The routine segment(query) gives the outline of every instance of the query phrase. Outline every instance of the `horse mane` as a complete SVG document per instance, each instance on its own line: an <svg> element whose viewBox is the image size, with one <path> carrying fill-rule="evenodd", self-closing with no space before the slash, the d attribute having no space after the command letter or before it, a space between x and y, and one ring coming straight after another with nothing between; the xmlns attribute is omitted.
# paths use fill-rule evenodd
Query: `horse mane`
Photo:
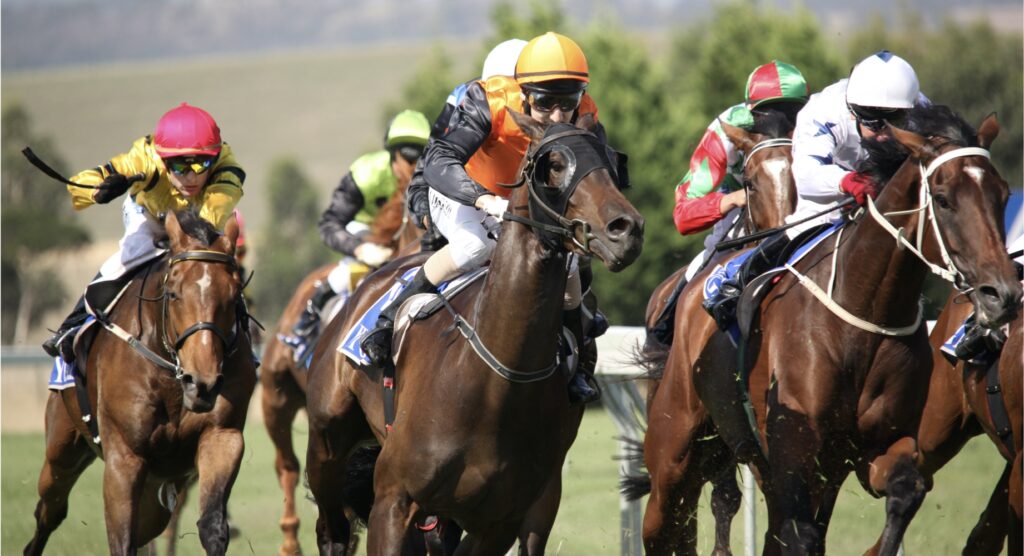
<svg viewBox="0 0 1024 556"><path fill-rule="evenodd" d="M213 224L199 216L198 212L190 210L176 212L179 224L182 230L191 237L202 242L206 246L212 245L221 235L213 225Z"/></svg>
<svg viewBox="0 0 1024 556"><path fill-rule="evenodd" d="M763 112L754 112L754 123L752 128L752 132L772 138L785 138L790 137L795 126L794 122L783 113L776 111L767 111Z"/></svg>
<svg viewBox="0 0 1024 556"><path fill-rule="evenodd" d="M915 106L908 113L907 121L904 125L904 129L926 137L941 137L954 144L962 146L977 146L977 132L948 106L942 105ZM863 139L861 145L868 153L869 157L858 165L857 170L870 176L878 183L887 183L909 156L909 151L896 141L892 140L879 141L874 139Z"/></svg>

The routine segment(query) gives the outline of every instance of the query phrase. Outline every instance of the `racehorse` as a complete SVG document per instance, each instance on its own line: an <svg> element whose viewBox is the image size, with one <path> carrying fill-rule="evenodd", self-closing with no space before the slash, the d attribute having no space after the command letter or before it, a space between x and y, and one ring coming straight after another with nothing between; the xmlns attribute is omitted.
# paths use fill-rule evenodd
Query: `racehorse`
<svg viewBox="0 0 1024 556"><path fill-rule="evenodd" d="M198 473L200 500L199 538L208 555L226 553L229 529L225 518L227 500L238 472L244 448L243 429L247 408L257 379L248 336L248 314L241 296L242 280L233 254L238 227L230 220L223 236L193 212L166 215L165 226L169 239L169 253L142 270L121 295L121 301L107 315L87 354L78 353L78 361L85 361L88 407L83 407L73 388L51 393L46 408L46 456L40 476L35 535L25 549L25 554L41 554L48 538L67 515L68 496L76 480L98 454L105 462L103 486L108 543L112 554L134 555L137 549L159 535L168 523L176 496L190 477ZM97 439L81 417L89 414L97 421Z"/></svg>
<svg viewBox="0 0 1024 556"><path fill-rule="evenodd" d="M275 448L275 470L284 495L284 512L279 523L285 538L278 552L283 555L299 554L300 546L297 533L300 523L295 507L295 491L299 481L300 464L294 450L292 438L292 425L298 411L306 406L307 371L301 363L295 361L294 348L279 340L280 335L290 335L318 283L324 282L337 263L320 266L304 278L291 297L268 342L260 375L262 412L265 426ZM405 206L405 188L396 190L375 216L366 240L391 248L397 253L412 254L419 249L419 237L422 231L413 224ZM326 304L323 314L329 315L337 311L338 304L345 302L339 295L339 300Z"/></svg>
<svg viewBox="0 0 1024 556"><path fill-rule="evenodd" d="M568 376L557 361L569 253L592 253L614 272L625 268L640 255L644 220L619 191L607 147L589 131L595 124L591 116L582 117L578 128L562 123L545 128L526 115L506 112L531 139L487 275L449 301L450 311L441 311L411 325L395 346L396 390L394 424L386 428L380 369L358 367L334 348L367 308L404 272L426 259L422 255L394 261L366 280L326 331L314 355L307 389L310 438L307 462L309 485L319 507L317 534L321 554L345 554L351 531L341 493L346 484L345 463L355 445L375 441L383 446L373 474L374 501L369 516L367 554L398 554L409 529L426 514L454 519L467 533L455 554L502 554L519 538L521 554L542 554L561 496L561 466L578 429L583 408L570 406L566 391Z"/></svg>
<svg viewBox="0 0 1024 556"><path fill-rule="evenodd" d="M1000 454L1006 461L1006 469L993 490L987 506L965 544L965 550L978 555L1001 554L1004 537L1009 539L1008 554L1021 554L1023 489L1021 479L1022 421L1024 407L1022 396L1024 337L1021 315L1009 324L1007 340L995 365L998 373L1000 391L993 394L1000 397L1009 419L1011 450L999 433L999 426L994 422L990 396L987 392L988 365L959 360L952 364L940 350L945 340L951 337L971 313L972 307L959 292L952 292L930 335L934 364L927 399L918 434L919 466L930 490L934 474L959 452L969 439L983 432L994 442Z"/></svg>
<svg viewBox="0 0 1024 556"><path fill-rule="evenodd" d="M671 345L661 383L651 402L643 455L652 481L643 532L647 554L694 553L696 544L696 502L703 484L736 461L754 464L768 503L769 522L765 537L765 553L822 554L829 520L842 482L852 469L872 495L887 497L886 526L872 553L895 554L907 526L924 497L924 480L915 467L916 436L931 368L931 355L917 302L929 267L964 286L973 286L971 297L982 324L995 327L1014 318L1019 309L1021 288L1003 248L1002 216L1009 188L989 161L987 148L1000 129L993 115L983 122L977 134L945 106L912 110L909 130L890 128L894 140L868 146L877 175L886 150L900 151L890 179L866 215L812 248L797 262L750 285L744 297L755 295L764 279L778 281L759 303L739 353L700 306L704 271L683 294L676 323L678 336L690 339ZM753 408L748 411L743 401L748 395Z"/></svg>
<svg viewBox="0 0 1024 556"><path fill-rule="evenodd" d="M797 197L790 167L792 158L792 122L780 116L759 121L752 132L721 122L722 127L727 136L740 151L746 153L743 163L743 186L747 193L747 204L739 220L740 235L783 226L785 217L794 211ZM659 341L653 331L659 320L676 318L669 315L661 315L664 311L679 308L674 304L669 306L672 295L679 295L680 281L684 279L689 266L684 265L655 288L648 302L645 315L647 337L639 358L650 364L664 357L668 348ZM716 520L716 539L715 554L730 554L730 531L732 520L740 507L741 497L733 468L723 468L722 472L711 479L714 485L711 507ZM660 381L660 376L648 375L648 404L652 399ZM729 251L704 255L711 261L719 260L730 252Z"/></svg>

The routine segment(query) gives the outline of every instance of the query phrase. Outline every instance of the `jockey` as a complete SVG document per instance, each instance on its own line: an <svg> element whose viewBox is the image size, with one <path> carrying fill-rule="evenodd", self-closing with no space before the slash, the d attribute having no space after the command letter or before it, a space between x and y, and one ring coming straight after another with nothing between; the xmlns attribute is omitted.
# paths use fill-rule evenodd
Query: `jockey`
<svg viewBox="0 0 1024 556"><path fill-rule="evenodd" d="M430 221L427 184L423 177L423 163L421 158L414 172L407 192L407 205L414 218L415 225L426 231L421 239L422 251L434 251L443 246L446 241L436 230ZM528 42L520 39L509 39L498 44L488 53L483 64L480 80L486 80L495 76L514 77L516 63L521 52ZM431 128L430 142L444 134L448 128L456 108L465 96L466 92L471 84L478 80L474 79L456 86L449 95L443 108Z"/></svg>
<svg viewBox="0 0 1024 556"><path fill-rule="evenodd" d="M87 318L86 302L93 311L106 312L137 269L167 252L157 242L166 237L162 221L158 217L162 212L192 209L219 230L223 230L241 196L245 173L235 159L230 147L221 140L220 129L210 114L200 108L183 103L161 116L153 135L137 139L128 153L118 155L102 165L79 173L70 180L80 184L98 186L95 190L68 185L74 209L82 210L94 204L106 204L128 191L122 205L122 216L125 229L118 251L105 261L97 275L54 335L43 343L44 351L72 363L74 333Z"/></svg>
<svg viewBox="0 0 1024 556"><path fill-rule="evenodd" d="M809 89L801 72L795 66L776 60L753 69L747 80L744 102L728 108L709 124L689 163L689 169L680 183L676 185L673 219L680 234L689 235L703 231L712 226L713 230L704 241L705 249L691 262L677 291L699 271L716 246L732 232L746 203L746 192L742 185L744 153L737 148L723 131L720 121L746 129L753 129L755 121L774 113L781 113L792 123L808 99ZM677 296L668 301L659 321L671 320ZM670 330L664 330L659 339L666 344L671 342Z"/></svg>
<svg viewBox="0 0 1024 556"><path fill-rule="evenodd" d="M324 282L317 282L315 290L294 329L296 337L288 338L289 344L302 345L318 331L320 321L319 312L329 299L337 295L351 293L356 283L371 270L381 266L391 258L393 249L363 240L368 233L370 224L380 208L398 190L406 186L425 147L430 133L430 126L426 117L418 111L404 110L396 115L389 124L384 139L384 149L361 156L349 168L332 194L330 205L323 213L318 224L322 240L330 248L345 255ZM301 359L301 354L296 352L297 359Z"/></svg>
<svg viewBox="0 0 1024 556"><path fill-rule="evenodd" d="M793 222L838 205L851 195L859 205L864 205L868 197L875 198L880 187L866 175L852 170L868 156L861 144L862 139L886 140L889 136L886 125L903 126L909 109L919 105L928 105L929 101L920 91L917 75L908 62L884 49L866 58L856 65L849 76L813 95L798 115L794 135L792 167L798 196L796 211L786 221ZM719 295L705 302L705 308L709 310L721 327L732 320L743 285L756 276L776 265L776 259L789 243L789 239L814 226L837 222L843 217L839 211L833 211L765 239L758 245L737 274L722 284Z"/></svg>
<svg viewBox="0 0 1024 556"><path fill-rule="evenodd" d="M436 286L487 262L496 244L493 234L499 229L502 215L507 210L509 190L498 187L499 183L512 183L530 141L507 114L505 108L522 112L542 123L574 122L581 113L597 116L597 107L585 90L589 81L587 61L580 47L568 37L549 32L529 41L518 58L514 79L500 75L471 83L462 102L456 108L446 133L433 142L424 157L424 176L429 186L430 217L449 243L431 256L404 290L382 312L375 327L362 342L362 349L374 366L380 366L391 357L391 341L396 313L405 300L416 294L436 292ZM567 285L566 324L581 329L579 269L574 267ZM591 401L600 395L578 371L570 382L570 396L574 402ZM596 130L600 139L605 140L603 127L598 125ZM577 339L582 339L582 332L575 332Z"/></svg>

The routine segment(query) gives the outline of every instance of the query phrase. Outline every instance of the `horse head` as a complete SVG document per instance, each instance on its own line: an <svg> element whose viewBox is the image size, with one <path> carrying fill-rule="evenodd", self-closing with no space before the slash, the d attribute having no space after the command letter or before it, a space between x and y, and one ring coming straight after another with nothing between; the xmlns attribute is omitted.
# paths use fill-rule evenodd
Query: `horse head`
<svg viewBox="0 0 1024 556"><path fill-rule="evenodd" d="M746 154L743 163L744 188L747 194L746 225L748 233L783 226L785 218L795 211L797 197L792 169L792 123L780 114L773 113L764 119L755 122L753 131L748 131L720 120L720 124L724 132L737 149Z"/></svg>
<svg viewBox="0 0 1024 556"><path fill-rule="evenodd" d="M224 381L223 364L237 348L239 336L245 334L239 322L239 300L242 287L240 271L234 256L238 228L233 218L229 221L224 234L219 234L211 224L192 212L167 213L165 226L170 242L170 250L163 287L163 346L173 358L183 390L183 403L185 408L196 413L207 412L213 408Z"/></svg>
<svg viewBox="0 0 1024 556"><path fill-rule="evenodd" d="M916 162L917 175L920 180L920 213L918 217L918 242L925 259L936 266L945 268L960 289L968 291L974 304L979 324L989 327L997 327L1014 319L1020 310L1022 289L1005 249L1004 214L1009 192L1008 185L990 161L988 149L999 132L999 124L993 113L983 121L977 133L945 107L937 106L912 111L908 131L890 127L893 138L910 152L910 159ZM929 220L931 229L927 230L925 220Z"/></svg>
<svg viewBox="0 0 1024 556"><path fill-rule="evenodd" d="M605 145L593 132L597 124L590 114L579 117L578 127L568 124L544 125L521 113L509 110L509 114L531 140L521 171L520 184L525 183L529 200L529 217L547 226L536 230L544 243L586 255L595 254L614 273L634 262L642 250L644 219L621 193L620 186L624 180L617 163L618 154Z"/></svg>

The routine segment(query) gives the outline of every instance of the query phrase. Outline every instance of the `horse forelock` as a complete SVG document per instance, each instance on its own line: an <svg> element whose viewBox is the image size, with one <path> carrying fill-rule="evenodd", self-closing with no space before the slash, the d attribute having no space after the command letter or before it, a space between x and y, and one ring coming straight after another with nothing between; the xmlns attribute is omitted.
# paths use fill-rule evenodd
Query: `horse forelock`
<svg viewBox="0 0 1024 556"><path fill-rule="evenodd" d="M206 246L211 246L221 235L212 223L200 217L197 212L188 210L176 214L180 226L183 232L189 236L201 242Z"/></svg>
<svg viewBox="0 0 1024 556"><path fill-rule="evenodd" d="M754 117L753 132L771 138L783 138L790 137L794 128L794 124L784 113L773 111L769 111L762 113L755 113Z"/></svg>
<svg viewBox="0 0 1024 556"><path fill-rule="evenodd" d="M978 146L977 131L949 107L944 105L917 106L909 111L906 126L907 130L926 137L943 138L952 143L963 147Z"/></svg>

